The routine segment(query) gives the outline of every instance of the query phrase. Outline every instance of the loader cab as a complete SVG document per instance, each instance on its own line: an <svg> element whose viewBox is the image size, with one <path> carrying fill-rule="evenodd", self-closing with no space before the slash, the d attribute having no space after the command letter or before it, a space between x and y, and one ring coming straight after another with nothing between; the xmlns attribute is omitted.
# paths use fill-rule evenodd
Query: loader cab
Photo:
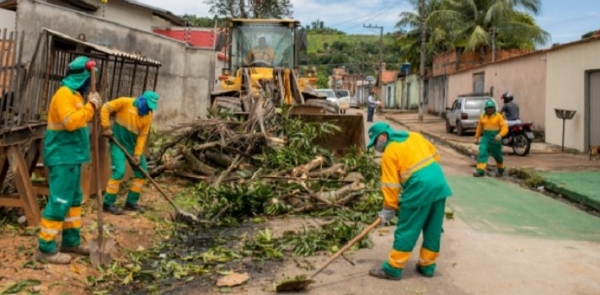
<svg viewBox="0 0 600 295"><path fill-rule="evenodd" d="M299 32L300 22L292 20L270 19L232 19L230 25L230 37L229 56L231 57L227 71L231 70L232 74L237 73L238 70L245 67L253 67L272 68L276 67L293 69L297 67L298 56L298 52L304 48L306 43L306 36L303 32ZM261 54L252 54L257 52Z"/></svg>

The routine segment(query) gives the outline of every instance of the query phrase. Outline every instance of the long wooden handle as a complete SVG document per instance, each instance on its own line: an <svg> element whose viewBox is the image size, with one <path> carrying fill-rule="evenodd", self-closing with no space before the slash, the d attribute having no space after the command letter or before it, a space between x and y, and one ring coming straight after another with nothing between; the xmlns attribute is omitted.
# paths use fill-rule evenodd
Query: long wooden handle
<svg viewBox="0 0 600 295"><path fill-rule="evenodd" d="M338 258L346 251L363 238L373 229L378 225L379 225L381 221L381 217L378 217L371 225L366 228L357 236L349 242L341 249L337 252L327 261L313 274L311 275L310 279L314 278L315 276L321 272L334 261Z"/></svg>
<svg viewBox="0 0 600 295"><path fill-rule="evenodd" d="M94 171L96 183L96 192L97 206L98 220L97 220L99 232L98 237L99 246L103 245L103 222L102 218L103 204L102 197L100 167L99 146L100 142L99 131L99 110L95 109L93 117L93 129L92 133L93 145L93 161ZM90 70L90 75L91 93L95 93L97 91L96 86L96 69L95 67Z"/></svg>
<svg viewBox="0 0 600 295"><path fill-rule="evenodd" d="M161 194L170 204L173 207L178 211L181 211L163 190L149 174L149 173L139 166L139 162L137 168L141 171L146 178L152 183ZM113 143L117 145L122 151L131 163L135 163L136 161L135 160L127 151L114 137L110 137Z"/></svg>

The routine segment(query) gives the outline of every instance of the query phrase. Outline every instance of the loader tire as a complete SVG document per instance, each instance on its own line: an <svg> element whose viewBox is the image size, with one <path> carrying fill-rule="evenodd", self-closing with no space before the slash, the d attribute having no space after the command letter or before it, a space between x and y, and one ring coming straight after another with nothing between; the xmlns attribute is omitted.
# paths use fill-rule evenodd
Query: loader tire
<svg viewBox="0 0 600 295"><path fill-rule="evenodd" d="M213 103L212 108L214 110L221 109L228 112L242 112L242 102L240 98L236 97L216 97Z"/></svg>
<svg viewBox="0 0 600 295"><path fill-rule="evenodd" d="M333 103L327 100L321 99L308 99L305 104L307 105L318 106L322 108L325 112L326 113L338 114L339 112L339 107Z"/></svg>

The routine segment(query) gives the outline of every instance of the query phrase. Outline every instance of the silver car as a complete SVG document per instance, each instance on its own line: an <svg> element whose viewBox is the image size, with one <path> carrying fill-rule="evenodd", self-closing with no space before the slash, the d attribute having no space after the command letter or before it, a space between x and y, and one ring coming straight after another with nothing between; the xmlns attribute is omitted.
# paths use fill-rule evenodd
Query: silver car
<svg viewBox="0 0 600 295"><path fill-rule="evenodd" d="M495 100L489 96L478 96L475 95L471 96L459 96L453 103L452 107L446 108L446 132L451 133L455 130L458 135L464 135L466 130L472 130L476 129L481 114L483 114L485 102L492 99L498 110L498 106Z"/></svg>

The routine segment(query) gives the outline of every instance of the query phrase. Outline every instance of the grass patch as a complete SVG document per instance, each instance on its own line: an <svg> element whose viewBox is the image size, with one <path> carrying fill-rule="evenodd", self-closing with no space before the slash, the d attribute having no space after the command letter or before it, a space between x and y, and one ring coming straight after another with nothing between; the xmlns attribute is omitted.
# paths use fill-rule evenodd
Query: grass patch
<svg viewBox="0 0 600 295"><path fill-rule="evenodd" d="M523 185L529 188L536 189L541 186L542 186L544 182L544 178L531 168L512 168L508 170L508 175L521 180Z"/></svg>

